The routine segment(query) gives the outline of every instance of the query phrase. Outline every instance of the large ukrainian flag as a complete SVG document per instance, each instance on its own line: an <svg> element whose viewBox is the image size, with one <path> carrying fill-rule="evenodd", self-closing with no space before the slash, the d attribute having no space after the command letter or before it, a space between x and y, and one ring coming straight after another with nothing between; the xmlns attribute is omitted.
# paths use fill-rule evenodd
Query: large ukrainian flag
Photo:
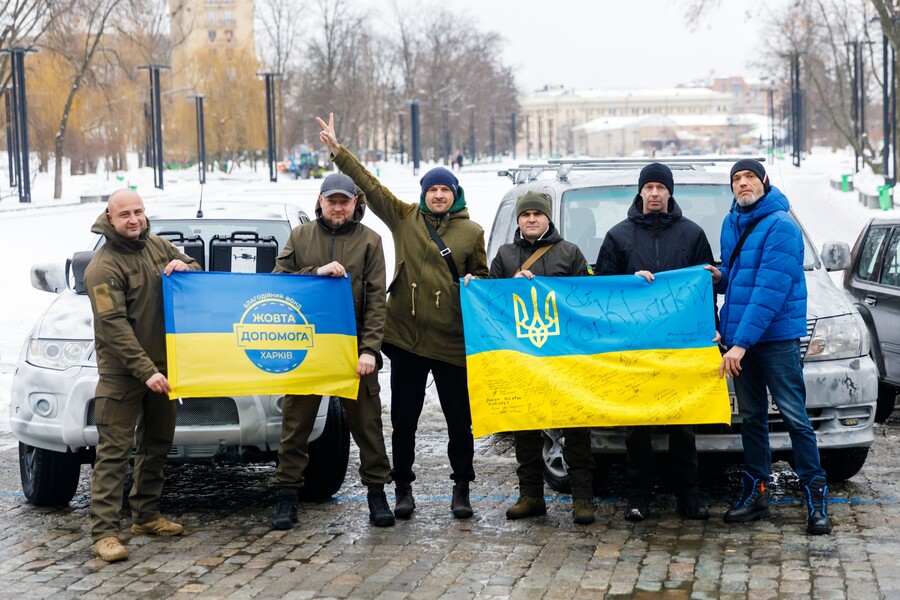
<svg viewBox="0 0 900 600"><path fill-rule="evenodd" d="M653 283L634 276L472 280L461 292L473 434L477 437L502 431L594 426L730 423L730 404L726 380L718 377L721 355L715 342L714 296L710 273L699 266L656 274Z"/></svg>
<svg viewBox="0 0 900 600"><path fill-rule="evenodd" d="M163 279L168 376L173 389L170 398L186 397L261 394L300 394L331 395L356 399L358 388L356 327L350 279L307 275L279 274L255 274L187 271L173 273Z"/></svg>

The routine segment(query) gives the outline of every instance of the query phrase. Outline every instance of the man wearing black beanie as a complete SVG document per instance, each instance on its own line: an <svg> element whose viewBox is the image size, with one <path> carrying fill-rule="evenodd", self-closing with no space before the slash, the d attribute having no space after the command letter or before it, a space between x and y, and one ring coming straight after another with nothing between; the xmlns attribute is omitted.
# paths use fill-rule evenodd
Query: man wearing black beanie
<svg viewBox="0 0 900 600"><path fill-rule="evenodd" d="M768 487L771 474L771 454L768 419L769 393L779 410L779 415L790 436L794 469L804 489L808 534L825 535L833 530L827 511L827 485L815 434L806 410L806 391L802 370L800 339L807 334L807 290L804 263L805 246L801 230L791 215L789 201L778 188L771 186L763 165L754 159L743 159L734 163L730 175L734 201L721 230L721 267L711 267L715 291L724 295L719 329L727 351L723 356L719 375L731 375L742 421L741 436L746 468L742 475L741 492L733 507L724 514L725 523L745 523L769 517Z"/></svg>
<svg viewBox="0 0 900 600"><path fill-rule="evenodd" d="M597 258L596 273L600 275L618 275L633 274L646 279L649 285L654 281L653 273L700 265L712 264L714 260L710 245L702 228L682 215L682 210L673 197L674 179L670 168L660 163L650 163L639 174L639 191L628 211L627 218L610 229L606 235ZM669 441L669 461L678 512L688 519L706 520L710 513L700 496L697 480L698 463L694 429L692 425L672 425L665 428ZM626 468L628 476L626 520L640 521L648 517L651 494L655 481L655 459L651 442L651 426L631 426L626 428ZM710 309L715 310L714 299Z"/></svg>

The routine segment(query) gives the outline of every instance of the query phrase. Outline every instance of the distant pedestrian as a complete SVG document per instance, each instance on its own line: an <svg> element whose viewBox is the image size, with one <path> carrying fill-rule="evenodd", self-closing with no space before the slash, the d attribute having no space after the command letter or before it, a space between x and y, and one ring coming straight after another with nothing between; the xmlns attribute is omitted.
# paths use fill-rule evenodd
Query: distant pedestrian
<svg viewBox="0 0 900 600"><path fill-rule="evenodd" d="M827 497L826 473L821 466L816 437L806 410L806 394L799 339L807 334L807 291L804 266L804 243L801 230L789 212L790 205L783 193L771 185L762 163L751 159L741 159L731 168L731 183L734 199L721 231L722 263L721 268L710 267L717 292L725 294L720 327L723 340L728 349L722 360L719 376L732 376L742 421L741 432L746 469L741 477L742 490L733 508L724 514L725 523L742 523L769 517L768 490L771 468L768 411L768 390L790 435L793 453L793 465L805 493L808 533L814 535L828 534L833 530L826 511Z"/></svg>
<svg viewBox="0 0 900 600"><path fill-rule="evenodd" d="M356 183L366 195L367 204L392 232L395 249L394 279L389 286L383 351L391 359L391 406L393 461L392 477L396 484L397 499L394 512L398 518L409 518L416 507L410 485L414 480L415 436L424 401L428 373L432 374L447 424L448 450L453 486L451 510L455 518L465 519L473 515L469 497L469 485L474 479L474 443L468 393L463 331L459 293L459 278L465 274L485 279L488 274L483 229L469 218L464 191L451 171L441 167L429 170L421 180L421 193L418 203L403 203L386 188L345 148L337 142L332 113L327 123L317 118L321 128L320 139L331 151L336 165Z"/></svg>
<svg viewBox="0 0 900 600"><path fill-rule="evenodd" d="M596 271L597 275L623 275L632 273L652 283L656 273L698 265L711 265L714 260L710 245L702 227L685 217L674 196L674 177L670 168L660 163L650 163L642 169L639 176L638 191L625 219L610 229L606 235L597 258ZM678 512L688 519L706 520L710 513L701 499L697 480L698 462L694 427L690 425L670 425L663 428L668 437L668 472L674 485ZM647 518L655 479L655 457L651 442L651 426L628 426L626 430L626 467L628 478L626 520L639 521ZM712 302L709 310L716 310Z"/></svg>
<svg viewBox="0 0 900 600"><path fill-rule="evenodd" d="M183 533L183 526L160 515L159 506L163 483L163 469L174 438L177 403L168 398L171 388L166 376L167 364L161 278L175 271L200 270L199 265L165 239L151 234L142 199L136 192L124 188L110 195L106 210L98 218L90 231L105 236L105 243L95 254L86 269L84 278L93 313L96 355L99 377L95 393L94 410L98 436L91 488L91 533L94 553L104 561L113 562L128 559L128 551L121 542L119 529L126 474L133 450L134 483L129 496L133 534L171 536Z"/></svg>
<svg viewBox="0 0 900 600"><path fill-rule="evenodd" d="M462 151L458 152L455 159L457 167L460 171L462 168L464 159L463 156Z"/></svg>
<svg viewBox="0 0 900 600"><path fill-rule="evenodd" d="M341 399L349 419L350 431L359 449L361 481L366 486L370 521L377 526L391 526L396 523L384 493L384 485L390 482L390 466L384 443L378 376L382 361L380 353L385 319L385 265L381 237L360 222L365 212L365 199L348 176L335 172L324 179L316 205L316 219L294 228L284 248L277 257L275 273L314 274L335 277L350 277L355 310L358 346L357 375L360 379L357 399ZM298 492L304 485L303 473L309 463L308 442L321 400L321 395L288 395L284 398L282 432L274 483L278 489L276 513L271 528L279 530L290 529L298 517Z"/></svg>

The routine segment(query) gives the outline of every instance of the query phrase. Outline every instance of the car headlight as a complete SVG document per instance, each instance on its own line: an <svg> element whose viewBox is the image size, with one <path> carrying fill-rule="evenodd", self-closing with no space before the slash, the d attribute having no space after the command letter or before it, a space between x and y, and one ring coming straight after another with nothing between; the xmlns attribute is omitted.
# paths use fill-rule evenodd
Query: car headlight
<svg viewBox="0 0 900 600"><path fill-rule="evenodd" d="M27 348L26 361L35 366L59 370L64 370L71 367L85 364L93 351L93 342L88 340L31 339Z"/></svg>
<svg viewBox="0 0 900 600"><path fill-rule="evenodd" d="M848 314L834 317L821 318L817 320L811 337L805 357L805 361L833 360L858 357L864 355L868 350L867 333L863 324L857 316Z"/></svg>

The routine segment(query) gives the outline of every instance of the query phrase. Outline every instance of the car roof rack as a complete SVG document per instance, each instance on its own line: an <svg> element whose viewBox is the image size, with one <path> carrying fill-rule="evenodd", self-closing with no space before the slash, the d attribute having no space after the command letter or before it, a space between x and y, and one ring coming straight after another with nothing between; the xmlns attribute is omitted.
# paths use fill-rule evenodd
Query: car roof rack
<svg viewBox="0 0 900 600"><path fill-rule="evenodd" d="M654 162L662 162L674 170L691 170L698 167L713 166L722 163L732 163L742 159L751 158L765 163L766 157L730 156L714 156L712 157L667 157L662 160L651 158L605 158L583 159L549 159L546 163L521 164L517 167L498 171L498 176L508 177L514 184L518 184L536 180L544 171L555 171L557 181L567 181L569 173L573 170L584 171L620 170L626 168L642 167Z"/></svg>

